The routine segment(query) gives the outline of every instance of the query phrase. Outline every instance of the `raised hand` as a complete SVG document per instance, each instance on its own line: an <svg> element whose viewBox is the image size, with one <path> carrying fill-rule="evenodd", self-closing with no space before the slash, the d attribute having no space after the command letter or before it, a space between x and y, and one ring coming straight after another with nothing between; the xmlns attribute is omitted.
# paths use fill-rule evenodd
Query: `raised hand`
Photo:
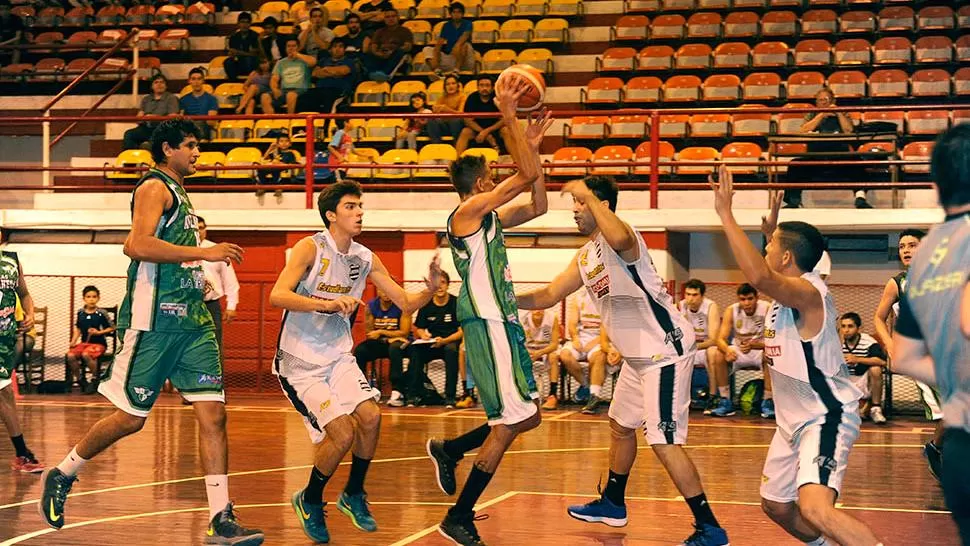
<svg viewBox="0 0 970 546"><path fill-rule="evenodd" d="M770 209L767 216L762 216L761 230L765 237L769 239L771 238L778 224L779 213L783 200L783 192L778 190L771 190L769 193L769 201Z"/></svg>
<svg viewBox="0 0 970 546"><path fill-rule="evenodd" d="M561 194L564 195L570 193L577 202L584 204L591 199L596 200L595 194L591 191L583 180L575 180L564 184L561 190Z"/></svg>
<svg viewBox="0 0 970 546"><path fill-rule="evenodd" d="M434 292L437 290L441 280L440 257L438 253L436 253L429 264L429 270L428 275L424 280L426 286L429 291Z"/></svg>
<svg viewBox="0 0 970 546"><path fill-rule="evenodd" d="M505 85L495 87L496 96L494 100L504 118L516 118L519 100L528 89L529 84L526 80L516 77L508 77L502 80Z"/></svg>
<svg viewBox="0 0 970 546"><path fill-rule="evenodd" d="M525 133L527 141L534 150L538 150L546 132L551 126L553 122L551 116L551 112L548 108L544 108L539 112L530 112L528 116L528 124Z"/></svg>
<svg viewBox="0 0 970 546"><path fill-rule="evenodd" d="M715 194L715 208L719 215L729 214L731 213L733 198L733 177L725 164L721 164L718 169L718 179L716 182L712 173L708 180L711 187Z"/></svg>

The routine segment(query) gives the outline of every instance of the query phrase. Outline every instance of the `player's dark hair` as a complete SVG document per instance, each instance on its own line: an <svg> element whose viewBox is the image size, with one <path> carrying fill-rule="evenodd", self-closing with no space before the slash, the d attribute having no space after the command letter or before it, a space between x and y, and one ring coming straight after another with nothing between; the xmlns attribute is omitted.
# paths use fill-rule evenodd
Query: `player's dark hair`
<svg viewBox="0 0 970 546"><path fill-rule="evenodd" d="M918 240L922 240L923 237L925 237L926 233L925 231L913 228L908 228L899 233L899 240L907 236L916 238Z"/></svg>
<svg viewBox="0 0 970 546"><path fill-rule="evenodd" d="M594 175L585 177L584 181L586 185L598 199L607 201L611 211L616 212L618 193L618 187L613 177Z"/></svg>
<svg viewBox="0 0 970 546"><path fill-rule="evenodd" d="M314 7L309 11L309 15L312 17L314 13L318 12L322 14L323 14L323 9L319 7Z"/></svg>
<svg viewBox="0 0 970 546"><path fill-rule="evenodd" d="M264 29L268 26L271 26L275 28L279 26L279 22L276 18L272 16L268 16L263 19L261 24Z"/></svg>
<svg viewBox="0 0 970 546"><path fill-rule="evenodd" d="M694 289L699 291L700 295L704 296L706 292L706 286L704 282L698 279L691 279L686 282L684 286L685 290L688 289Z"/></svg>
<svg viewBox="0 0 970 546"><path fill-rule="evenodd" d="M461 197L471 194L475 184L478 179L487 175L487 166L484 157L479 155L465 155L450 163L449 171L451 182Z"/></svg>
<svg viewBox="0 0 970 546"><path fill-rule="evenodd" d="M797 267L804 272L811 272L821 258L825 245L824 238L816 227L810 224L799 221L789 221L778 224L779 236L779 243L784 249L789 251L793 254Z"/></svg>
<svg viewBox="0 0 970 546"><path fill-rule="evenodd" d="M362 188L360 184L355 181L349 180L344 180L330 185L320 192L318 199L318 209L325 226L329 228L330 222L326 216L326 212L336 212L337 207L343 196L350 195L361 198L362 194Z"/></svg>
<svg viewBox="0 0 970 546"><path fill-rule="evenodd" d="M83 288L82 292L82 296L86 296L88 293L93 292L100 297L100 292L98 288L96 286L92 285L88 285Z"/></svg>
<svg viewBox="0 0 970 546"><path fill-rule="evenodd" d="M931 158L931 168L932 178L937 188L940 202L943 207L954 207L970 204L970 123L962 123L943 133L935 142Z"/></svg>
<svg viewBox="0 0 970 546"><path fill-rule="evenodd" d="M757 297L758 293L757 289L748 283L743 283L738 287L736 292L738 296L743 296L752 295Z"/></svg>
<svg viewBox="0 0 970 546"><path fill-rule="evenodd" d="M197 125L193 122L182 117L176 117L162 122L153 130L151 138L151 151L153 160L158 164L164 163L167 160L162 146L166 143L173 149L178 148L187 137L194 136L197 140L202 138L201 133Z"/></svg>
<svg viewBox="0 0 970 546"><path fill-rule="evenodd" d="M861 318L859 314L855 312L847 312L841 316L841 320L850 320L854 323L857 328L861 326L862 322Z"/></svg>

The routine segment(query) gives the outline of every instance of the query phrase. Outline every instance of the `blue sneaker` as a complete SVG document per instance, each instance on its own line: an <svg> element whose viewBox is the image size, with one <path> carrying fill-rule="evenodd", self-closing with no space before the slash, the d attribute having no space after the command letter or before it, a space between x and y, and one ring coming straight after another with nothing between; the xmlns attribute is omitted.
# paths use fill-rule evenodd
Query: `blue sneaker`
<svg viewBox="0 0 970 546"><path fill-rule="evenodd" d="M298 490L291 498L291 503L305 534L312 540L316 542L325 543L329 542L330 538L325 519L326 515L324 508L327 503L316 504L306 503L303 499L304 490Z"/></svg>
<svg viewBox="0 0 970 546"><path fill-rule="evenodd" d="M570 516L581 521L603 523L612 527L624 527L627 523L627 511L625 506L617 506L604 497L602 497L587 504L570 506L567 511Z"/></svg>
<svg viewBox="0 0 970 546"><path fill-rule="evenodd" d="M681 546L729 546L728 538L725 530L719 527L707 524L703 524L699 525L695 524L695 532L682 543Z"/></svg>
<svg viewBox="0 0 970 546"><path fill-rule="evenodd" d="M368 507L365 493L361 493L350 495L346 493L342 493L337 500L337 508L350 518L355 527L366 532L373 532L377 530L377 524Z"/></svg>
<svg viewBox="0 0 970 546"><path fill-rule="evenodd" d="M773 419L775 416L775 408L774 404L773 399L763 399L761 406L761 417L767 419Z"/></svg>
<svg viewBox="0 0 970 546"><path fill-rule="evenodd" d="M588 386L580 386L577 390L575 394L575 400L577 403L581 403L585 404L589 398L590 392Z"/></svg>
<svg viewBox="0 0 970 546"><path fill-rule="evenodd" d="M717 417L727 417L732 416L736 414L732 401L729 397L726 397L721 399L718 405L710 414Z"/></svg>

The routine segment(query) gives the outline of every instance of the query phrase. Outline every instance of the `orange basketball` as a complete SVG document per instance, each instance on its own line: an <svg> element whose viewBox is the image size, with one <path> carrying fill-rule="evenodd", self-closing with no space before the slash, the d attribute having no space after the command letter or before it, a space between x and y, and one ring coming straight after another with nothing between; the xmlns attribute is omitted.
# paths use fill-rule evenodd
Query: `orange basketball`
<svg viewBox="0 0 970 546"><path fill-rule="evenodd" d="M521 97L519 101L517 110L521 112L527 112L535 110L541 107L543 103L546 86L542 72L528 64L515 64L502 71L496 82L497 87L504 87L508 78L512 77L524 80L530 84L529 88Z"/></svg>

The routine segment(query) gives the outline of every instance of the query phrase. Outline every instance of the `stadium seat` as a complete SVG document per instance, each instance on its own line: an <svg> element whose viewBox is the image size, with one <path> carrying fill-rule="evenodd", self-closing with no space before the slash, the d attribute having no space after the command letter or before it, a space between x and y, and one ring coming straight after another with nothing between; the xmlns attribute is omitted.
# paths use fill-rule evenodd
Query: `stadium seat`
<svg viewBox="0 0 970 546"><path fill-rule="evenodd" d="M585 11L585 6L582 0L550 0L546 15L554 17L580 17L584 15Z"/></svg>
<svg viewBox="0 0 970 546"><path fill-rule="evenodd" d="M698 38L716 38L720 37L722 25L722 19L720 15L716 13L702 12L692 14L687 21L687 38L691 39Z"/></svg>
<svg viewBox="0 0 970 546"><path fill-rule="evenodd" d="M491 44L497 42L500 26L496 21L490 20L477 20L472 22L472 42L476 44Z"/></svg>
<svg viewBox="0 0 970 546"><path fill-rule="evenodd" d="M237 147L229 151L225 157L225 166L255 166L262 162L262 153L258 148L250 147ZM218 179L223 180L254 180L257 176L257 169L251 170L229 170L219 171L218 175Z"/></svg>
<svg viewBox="0 0 970 546"><path fill-rule="evenodd" d="M833 72L828 79L828 87L832 91L836 98L862 98L867 96L867 79L865 73L860 71L848 70Z"/></svg>
<svg viewBox="0 0 970 546"><path fill-rule="evenodd" d="M958 9L957 16L957 24L960 29L970 29L970 5L964 5Z"/></svg>
<svg viewBox="0 0 970 546"><path fill-rule="evenodd" d="M907 38L899 37L886 37L878 39L874 44L873 49L873 64L878 65L903 64L910 64L912 61L912 43Z"/></svg>
<svg viewBox="0 0 970 546"><path fill-rule="evenodd" d="M756 110L764 108L764 106L755 104L745 104L740 107L744 110L751 110L751 112L737 113L732 115L732 135L736 137L762 137L770 134L772 127L772 115L769 113L760 113Z"/></svg>
<svg viewBox="0 0 970 546"><path fill-rule="evenodd" d="M189 42L190 32L186 29L179 29L174 28L168 29L160 33L154 44L153 49L163 51L188 51L190 48L190 40Z"/></svg>
<svg viewBox="0 0 970 546"><path fill-rule="evenodd" d="M893 6L891 7L886 7L878 13L878 29L882 32L896 31L911 32L915 30L915 14L912 8L905 6Z"/></svg>
<svg viewBox="0 0 970 546"><path fill-rule="evenodd" d="M632 41L639 41L646 40L649 34L650 20L647 16L641 15L624 15L619 18L614 26L610 30L610 40L615 42Z"/></svg>
<svg viewBox="0 0 970 546"><path fill-rule="evenodd" d="M482 157L487 164L497 163L499 158L498 151L493 148L483 148L480 147L476 148L467 148L461 155L461 157L471 156Z"/></svg>
<svg viewBox="0 0 970 546"><path fill-rule="evenodd" d="M916 63L934 63L951 62L953 59L953 45L951 40L944 36L925 36L918 39L914 45Z"/></svg>
<svg viewBox="0 0 970 546"><path fill-rule="evenodd" d="M953 94L960 96L965 96L970 95L970 67L965 67L957 70L953 76Z"/></svg>
<svg viewBox="0 0 970 546"><path fill-rule="evenodd" d="M65 11L63 7L57 6L49 6L42 9L33 17L33 21L28 21L28 26L45 27L58 27L65 18Z"/></svg>
<svg viewBox="0 0 970 546"><path fill-rule="evenodd" d="M551 176L579 177L584 176L588 172L586 166L592 158L592 153L588 148L582 147L563 147L558 149L553 153L552 162L557 163L564 163L582 165L582 167L562 167L552 168L547 172Z"/></svg>
<svg viewBox="0 0 970 546"><path fill-rule="evenodd" d="M512 17L514 12L514 3L510 0L483 0L480 16L483 17Z"/></svg>
<svg viewBox="0 0 970 546"><path fill-rule="evenodd" d="M580 90L580 102L582 105L591 104L602 104L615 106L623 102L625 83L620 78L612 77L597 77L590 81L587 87Z"/></svg>
<svg viewBox="0 0 970 546"><path fill-rule="evenodd" d="M725 38L750 38L758 35L760 21L757 14L753 12L731 12L726 17L724 21L723 33Z"/></svg>
<svg viewBox="0 0 970 546"><path fill-rule="evenodd" d="M970 123L970 109L957 109L952 111L951 118L951 122L952 126L955 126L966 123Z"/></svg>
<svg viewBox="0 0 970 546"><path fill-rule="evenodd" d="M418 164L423 165L431 165L446 166L458 158L455 148L449 144L426 144L418 151ZM430 168L426 169L420 169L415 172L415 176L419 178L449 178L449 171L445 168Z"/></svg>
<svg viewBox="0 0 970 546"><path fill-rule="evenodd" d="M658 146L659 152L657 156L658 162L671 161L675 158L675 149L671 143L664 141L659 141ZM651 161L651 141L646 141L637 146L634 157L634 161L638 163ZM634 174L640 176L646 176L650 175L652 171L650 165L634 166ZM664 165L658 164L658 174L669 174L673 168L669 165Z"/></svg>
<svg viewBox="0 0 970 546"><path fill-rule="evenodd" d="M929 162L931 159L934 142L930 141L928 142L912 142L905 145L901 152L901 159L908 161L918 161L927 163L914 165L904 164L901 170L905 173L922 174L926 174L930 172L930 167Z"/></svg>
<svg viewBox="0 0 970 546"><path fill-rule="evenodd" d="M776 100L781 97L781 91L782 81L778 74L771 72L762 72L758 73L751 73L746 76L742 84L742 95L745 100Z"/></svg>
<svg viewBox="0 0 970 546"><path fill-rule="evenodd" d="M747 8L762 9L766 7L766 3L765 0L733 0L733 8L738 9Z"/></svg>
<svg viewBox="0 0 970 546"><path fill-rule="evenodd" d="M121 40L128 34L126 31L119 29L106 29L101 32L96 39L96 43L99 45L104 45L109 47L114 45Z"/></svg>
<svg viewBox="0 0 970 546"><path fill-rule="evenodd" d="M516 64L530 65L546 75L550 75L555 73L553 58L553 54L550 50L543 48L529 48L521 51L516 57Z"/></svg>
<svg viewBox="0 0 970 546"><path fill-rule="evenodd" d="M831 62L831 45L828 41L819 39L808 39L797 42L793 54L794 65L797 67L822 66L828 66Z"/></svg>
<svg viewBox="0 0 970 546"><path fill-rule="evenodd" d="M69 61L65 68L64 73L72 77L78 76L86 70L95 64L95 60L88 58L78 58Z"/></svg>
<svg viewBox="0 0 970 546"><path fill-rule="evenodd" d="M113 163L115 167L152 167L154 164L150 151L142 149L123 150L116 158ZM144 173L139 171L110 171L105 174L106 178L110 180L120 180L124 179L135 180L140 179ZM104 166L110 166L106 162Z"/></svg>
<svg viewBox="0 0 970 546"><path fill-rule="evenodd" d="M959 37L955 43L955 49L957 61L961 63L970 62L970 34L964 34L963 36Z"/></svg>
<svg viewBox="0 0 970 546"><path fill-rule="evenodd" d="M344 21L347 15L351 12L352 4L346 0L328 0L323 3L322 8L328 11L330 21ZM434 0L424 0L424 2L431 2ZM440 11L438 19L439 18L443 17Z"/></svg>
<svg viewBox="0 0 970 546"><path fill-rule="evenodd" d="M288 3L283 1L269 1L262 4L258 9L255 15L255 21L261 21L269 17L273 17L281 22L289 20L289 11L290 7Z"/></svg>
<svg viewBox="0 0 970 546"><path fill-rule="evenodd" d="M216 87L213 93L219 103L219 108L236 108L239 104L240 99L244 93L244 85L240 83L222 83Z"/></svg>
<svg viewBox="0 0 970 546"><path fill-rule="evenodd" d="M610 119L606 116L578 116L571 118L569 123L564 123L564 135L567 140L602 140L608 137Z"/></svg>
<svg viewBox="0 0 970 546"><path fill-rule="evenodd" d="M270 120L256 120L253 128L252 137L247 140L251 143L268 143L275 142L278 135L283 132L290 133L291 121L283 119L272 119Z"/></svg>
<svg viewBox="0 0 970 546"><path fill-rule="evenodd" d="M689 128L691 137L704 138L721 138L725 137L729 134L731 117L729 114L695 114L690 116L689 121Z"/></svg>
<svg viewBox="0 0 970 546"><path fill-rule="evenodd" d="M697 0L697 10L727 10L731 8L731 4L730 0Z"/></svg>
<svg viewBox="0 0 970 546"><path fill-rule="evenodd" d="M842 14L839 20L839 31L844 34L857 33L870 33L875 31L877 24L877 19L875 14L870 11L850 11Z"/></svg>
<svg viewBox="0 0 970 546"><path fill-rule="evenodd" d="M50 31L48 32L44 32L37 34L34 40L34 45L53 44L64 43L64 35L60 32ZM53 50L34 49L33 52L39 54L53 53Z"/></svg>
<svg viewBox="0 0 970 546"><path fill-rule="evenodd" d="M679 39L683 38L686 24L686 21L683 16L667 14L668 15L660 15L654 18L651 27L651 39Z"/></svg>
<svg viewBox="0 0 970 546"><path fill-rule="evenodd" d="M635 14L656 12L661 10L661 0L624 0L624 5L623 12L627 14Z"/></svg>
<svg viewBox="0 0 970 546"><path fill-rule="evenodd" d="M513 19L504 22L501 24L496 42L504 44L513 43L527 43L531 42L534 29L533 21L521 19Z"/></svg>
<svg viewBox="0 0 970 546"><path fill-rule="evenodd" d="M478 89L476 80L473 79L466 82L460 86L461 91L466 97L472 95L470 94L476 93Z"/></svg>
<svg viewBox="0 0 970 546"><path fill-rule="evenodd" d="M222 55L215 57L210 61L206 70L206 78L208 81L219 80L223 80L228 79L224 69L225 60L229 57Z"/></svg>
<svg viewBox="0 0 970 546"><path fill-rule="evenodd" d="M399 118L382 118L378 119L370 119L366 120L363 127L364 131L361 141L366 142L393 142L405 128L407 124L406 120Z"/></svg>
<svg viewBox="0 0 970 546"><path fill-rule="evenodd" d="M786 135L797 134L801 134L801 126L806 122L806 114L802 113L794 113L782 112L777 115L777 130L778 134ZM786 103L783 108L810 108L815 105L806 103ZM802 147L807 148L806 144L800 143L796 143Z"/></svg>
<svg viewBox="0 0 970 546"><path fill-rule="evenodd" d="M672 47L665 45L650 45L643 48L638 54L637 65L639 70L648 71L663 71L670 70L673 66L675 52Z"/></svg>
<svg viewBox="0 0 970 546"><path fill-rule="evenodd" d="M548 4L546 0L516 0L514 3L514 15L517 17L544 17L548 9Z"/></svg>
<svg viewBox="0 0 970 546"><path fill-rule="evenodd" d="M34 6L24 5L11 6L10 12L11 14L21 18L24 23L28 26L32 26L33 20L36 14Z"/></svg>
<svg viewBox="0 0 970 546"><path fill-rule="evenodd" d="M787 80L786 85L788 99L796 100L803 99L813 99L816 94L825 84L825 77L819 72L806 71L793 73Z"/></svg>
<svg viewBox="0 0 970 546"><path fill-rule="evenodd" d="M57 58L45 58L40 60L34 65L31 76L31 81L57 81L66 67L66 63L63 59Z"/></svg>
<svg viewBox="0 0 970 546"><path fill-rule="evenodd" d="M804 13L801 18L801 32L803 35L826 34L834 34L837 30L838 25L837 22L838 19L835 11L827 9L818 9L814 10L809 10Z"/></svg>
<svg viewBox="0 0 970 546"><path fill-rule="evenodd" d="M161 61L156 57L149 57L143 56L139 58L138 75L139 78L145 80L149 80L157 74L161 74Z"/></svg>
<svg viewBox="0 0 970 546"><path fill-rule="evenodd" d="M433 77L435 74L430 64L430 62L426 57L422 51L417 51L413 54L411 70L408 75L411 77ZM476 60L478 56L476 51Z"/></svg>
<svg viewBox="0 0 970 546"><path fill-rule="evenodd" d="M706 44L687 44L680 47L676 52L674 56L675 66L677 70L705 70L711 68L712 56L712 51L710 46Z"/></svg>
<svg viewBox="0 0 970 546"><path fill-rule="evenodd" d="M881 69L873 72L869 78L869 93L871 97L888 98L886 97L900 98L908 96L908 77L905 71L897 69Z"/></svg>
<svg viewBox="0 0 970 546"><path fill-rule="evenodd" d="M390 93L390 85L385 82L379 82L365 81L357 85L351 105L355 107L383 107L385 104Z"/></svg>
<svg viewBox="0 0 970 546"><path fill-rule="evenodd" d="M636 62L637 52L635 49L627 47L619 47L617 48L609 48L604 52L602 56L596 59L596 72L609 71L613 72L618 71L631 71L636 70Z"/></svg>
<svg viewBox="0 0 970 546"><path fill-rule="evenodd" d="M119 57L112 57L107 59L99 66L94 70L90 77L93 80L108 80L115 81L119 79L126 79L131 68L130 63L127 58Z"/></svg>
<svg viewBox="0 0 970 546"><path fill-rule="evenodd" d="M532 43L559 44L564 44L569 42L569 24L565 19L557 18L546 18L536 22L533 35Z"/></svg>
<svg viewBox="0 0 970 546"><path fill-rule="evenodd" d="M647 137L649 133L649 124L650 116L642 113L627 113L610 117L610 137L624 139L641 139Z"/></svg>
<svg viewBox="0 0 970 546"><path fill-rule="evenodd" d="M854 65L867 65L871 64L871 45L867 40L861 39L845 39L836 43L833 49L834 64L839 66Z"/></svg>
<svg viewBox="0 0 970 546"><path fill-rule="evenodd" d="M802 0L768 0L768 8L780 8L789 7L802 8L803 4Z"/></svg>
<svg viewBox="0 0 970 546"><path fill-rule="evenodd" d="M415 93L423 93L427 96L427 89L424 82L418 81L407 80L395 83L391 89L387 100L384 105L387 107L410 107L410 96Z"/></svg>
<svg viewBox="0 0 970 546"><path fill-rule="evenodd" d="M394 7L397 11L401 20L404 20L413 18L416 12L416 6L413 0L391 0L392 7Z"/></svg>
<svg viewBox="0 0 970 546"><path fill-rule="evenodd" d="M90 31L77 31L70 35L65 42L66 45L78 46L76 47L65 47L60 50L61 53L69 52L88 51L97 43L97 33Z"/></svg>
<svg viewBox="0 0 970 546"><path fill-rule="evenodd" d="M125 7L118 5L111 5L110 4L102 7L95 13L94 24L99 25L108 25L115 26L119 25L124 21L126 11Z"/></svg>
<svg viewBox="0 0 970 546"><path fill-rule="evenodd" d="M444 84L444 80L438 79L428 84L427 91L427 100L428 104L434 104L437 100L443 93Z"/></svg>
<svg viewBox="0 0 970 546"><path fill-rule="evenodd" d="M253 133L254 122L250 120L226 120L219 122L214 142L245 142Z"/></svg>
<svg viewBox="0 0 970 546"><path fill-rule="evenodd" d="M362 147L355 147L349 159L349 162L358 163L365 163L376 164L380 159L380 152L374 148ZM375 169L369 168L354 167L346 169L347 177L357 179L374 178Z"/></svg>
<svg viewBox="0 0 970 546"><path fill-rule="evenodd" d="M498 74L515 63L516 57L516 51L509 49L491 49L484 52L482 59L482 64L480 72L484 74Z"/></svg>
<svg viewBox="0 0 970 546"><path fill-rule="evenodd" d="M166 4L156 9L154 20L155 24L175 24L180 22L185 12L185 7L180 4Z"/></svg>
<svg viewBox="0 0 970 546"><path fill-rule="evenodd" d="M692 11L696 9L696 0L663 0L663 11Z"/></svg>
<svg viewBox="0 0 970 546"><path fill-rule="evenodd" d="M916 17L917 27L920 32L931 30L950 30L954 28L955 16L952 8L945 6L927 6L919 10Z"/></svg>
<svg viewBox="0 0 970 546"><path fill-rule="evenodd" d="M65 14L61 20L59 25L70 26L88 26L94 21L94 11L92 7L88 6L81 6L79 7L74 7Z"/></svg>
<svg viewBox="0 0 970 546"><path fill-rule="evenodd" d="M945 111L907 111L905 115L906 120L907 132L914 135L935 135L948 129L949 127L949 114Z"/></svg>
<svg viewBox="0 0 970 546"><path fill-rule="evenodd" d="M377 163L389 165L397 165L418 164L418 156L416 150L404 149L386 150L381 156ZM412 178L413 169L404 169L389 167L380 167L375 174L375 177L379 179L395 179L399 180Z"/></svg>
<svg viewBox="0 0 970 546"><path fill-rule="evenodd" d="M720 158L726 163L747 162L760 160L762 156L762 150L759 145L752 143L734 142L736 143L730 143L723 147L720 153ZM756 165L737 165L733 166L729 166L728 170L734 174L756 174L761 171L761 167Z"/></svg>
<svg viewBox="0 0 970 546"><path fill-rule="evenodd" d="M185 24L214 24L216 9L213 3L209 2L196 2L188 6L182 21Z"/></svg>
<svg viewBox="0 0 970 546"><path fill-rule="evenodd" d="M195 162L196 172L186 177L188 179L211 179L215 180L217 176L217 171L213 170L207 170L206 167L219 166L224 166L226 163L226 156L223 152L217 151L202 151L199 155Z"/></svg>
<svg viewBox="0 0 970 546"><path fill-rule="evenodd" d="M624 104L628 105L653 103L660 102L663 83L659 78L651 76L639 76L630 79L627 83L624 95Z"/></svg>
<svg viewBox="0 0 970 546"><path fill-rule="evenodd" d="M701 95L701 87L702 83L699 77L690 75L678 75L667 79L664 84L664 102L686 102L695 101L699 99Z"/></svg>
<svg viewBox="0 0 970 546"><path fill-rule="evenodd" d="M690 116L685 114L667 114L659 116L659 134L661 138L682 138L687 136L689 127Z"/></svg>
<svg viewBox="0 0 970 546"><path fill-rule="evenodd" d="M750 57L751 51L749 46L742 42L729 42L720 44L713 50L713 62L714 68L747 68L750 64Z"/></svg>
<svg viewBox="0 0 970 546"><path fill-rule="evenodd" d="M767 13L762 17L761 24L761 33L764 37L787 36L794 36L796 33L798 19L794 12L788 11L773 11Z"/></svg>
<svg viewBox="0 0 970 546"><path fill-rule="evenodd" d="M703 82L702 93L703 100L708 101L734 101L741 98L741 81L738 76L729 74L722 74L710 76Z"/></svg>
<svg viewBox="0 0 970 546"><path fill-rule="evenodd" d="M716 161L720 159L720 153L716 148L697 146L685 148L679 151L676 155L677 164L675 173L679 175L708 175L716 169L713 165L708 166L704 165L681 165L681 162L698 161Z"/></svg>
<svg viewBox="0 0 970 546"><path fill-rule="evenodd" d="M789 64L789 55L790 51L788 45L783 42L760 42L752 48L752 67L757 68L774 68L787 67Z"/></svg>
<svg viewBox="0 0 970 546"><path fill-rule="evenodd" d="M411 30L414 40L414 44L417 46L433 45L431 40L434 35L432 33L432 28L429 22L424 20L409 20L402 23L402 26ZM334 29L335 34L338 36L337 29Z"/></svg>
<svg viewBox="0 0 970 546"><path fill-rule="evenodd" d="M149 29L139 29L136 39L140 45L145 50L150 50L158 38L159 34L158 30L147 28Z"/></svg>
<svg viewBox="0 0 970 546"><path fill-rule="evenodd" d="M911 95L915 97L949 97L951 89L951 76L947 71L940 69L922 69L913 73L910 79L911 83Z"/></svg>
<svg viewBox="0 0 970 546"><path fill-rule="evenodd" d="M599 148L594 152L591 161L591 174L607 176L620 176L632 174L632 166L625 167L615 166L594 167L597 163L606 162L620 162L624 161L633 162L633 151L630 147L621 145L607 145Z"/></svg>
<svg viewBox="0 0 970 546"><path fill-rule="evenodd" d="M873 122L881 122L892 123L896 125L898 134L903 134L905 126L905 117L903 111L870 111L862 113L862 121L866 123Z"/></svg>

